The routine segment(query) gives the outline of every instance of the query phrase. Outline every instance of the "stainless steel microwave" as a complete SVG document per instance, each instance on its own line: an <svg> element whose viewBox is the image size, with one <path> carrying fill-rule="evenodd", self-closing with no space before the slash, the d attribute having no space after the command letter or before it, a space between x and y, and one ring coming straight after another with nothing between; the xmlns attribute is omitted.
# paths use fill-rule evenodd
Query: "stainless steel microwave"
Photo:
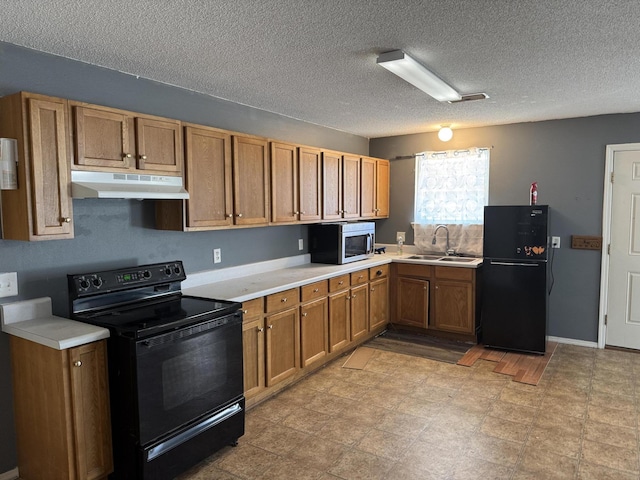
<svg viewBox="0 0 640 480"><path fill-rule="evenodd" d="M336 222L332 223L313 224L310 228L310 244L311 261L315 263L344 264L369 258L373 256L375 241L375 224L371 222Z"/></svg>

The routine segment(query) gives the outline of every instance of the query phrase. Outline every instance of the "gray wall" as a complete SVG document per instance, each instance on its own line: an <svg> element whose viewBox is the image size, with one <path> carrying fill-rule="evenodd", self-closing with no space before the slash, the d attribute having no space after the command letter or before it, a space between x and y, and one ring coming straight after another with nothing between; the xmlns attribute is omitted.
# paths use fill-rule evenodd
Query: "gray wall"
<svg viewBox="0 0 640 480"><path fill-rule="evenodd" d="M493 205L528 204L530 182L538 181L538 203L551 205L551 235L561 236L561 248L554 251L553 271L555 282L550 298L550 335L593 342L597 340L600 270L601 254L596 251L570 249L571 235L602 235L602 212L604 180L605 148L607 144L640 142L640 114L623 114L469 129L455 130L453 139L447 143L440 142L436 133L429 133L374 139L370 141L370 156L392 159L428 150L462 149L473 146L490 148L490 172L489 203ZM413 244L413 234L410 224L413 218L414 159L391 160L391 206L390 219L378 223L377 242L394 244L396 231L407 231L407 244Z"/></svg>
<svg viewBox="0 0 640 480"><path fill-rule="evenodd" d="M289 226L203 232L166 232L153 229L153 201L81 199L73 201L75 239L40 242L23 242L0 240L0 272L17 270L20 296L0 300L4 302L47 296L52 297L54 313L66 316L66 274L83 272L98 268L109 268L182 259L187 273L213 269L212 248L222 248L222 262L215 269L306 253L298 250L298 238L307 238L307 226ZM360 137L146 80L0 42L0 96L24 90L168 117L293 142L359 154L368 154L368 139ZM0 463L0 474L17 466L12 408L10 364L8 335L0 332Z"/></svg>

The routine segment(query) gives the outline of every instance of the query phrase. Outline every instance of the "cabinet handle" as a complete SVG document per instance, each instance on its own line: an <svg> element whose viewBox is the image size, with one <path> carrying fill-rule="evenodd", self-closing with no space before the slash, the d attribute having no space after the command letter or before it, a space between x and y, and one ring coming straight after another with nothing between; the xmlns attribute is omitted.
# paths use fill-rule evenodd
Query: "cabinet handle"
<svg viewBox="0 0 640 480"><path fill-rule="evenodd" d="M319 291L318 287L317 289L316 287L313 291L313 293L318 293Z"/></svg>
<svg viewBox="0 0 640 480"><path fill-rule="evenodd" d="M375 289L373 286L370 291L373 292L375 291Z"/></svg>
<svg viewBox="0 0 640 480"><path fill-rule="evenodd" d="M345 282L341 281L337 284L342 285L343 285L343 283Z"/></svg>
<svg viewBox="0 0 640 480"><path fill-rule="evenodd" d="M226 214L226 215L228 218L232 218L233 216L233 214L229 213L230 214Z"/></svg>
<svg viewBox="0 0 640 480"><path fill-rule="evenodd" d="M123 153L123 158L130 158L133 156L129 153Z"/></svg>
<svg viewBox="0 0 640 480"><path fill-rule="evenodd" d="M356 294L354 294L349 298L355 298L356 296Z"/></svg>
<svg viewBox="0 0 640 480"><path fill-rule="evenodd" d="M379 276L383 275L382 274L382 270L378 270L377 272L376 270L376 275Z"/></svg>
<svg viewBox="0 0 640 480"><path fill-rule="evenodd" d="M362 279L363 277L363 275L359 275L358 279Z"/></svg>
<svg viewBox="0 0 640 480"><path fill-rule="evenodd" d="M64 217L61 219L63 223L71 223L71 218L69 217Z"/></svg>
<svg viewBox="0 0 640 480"><path fill-rule="evenodd" d="M243 215L244 214L240 213L236 215L238 217L242 217Z"/></svg>
<svg viewBox="0 0 640 480"><path fill-rule="evenodd" d="M282 304L283 303L287 302L287 297L283 297L281 300Z"/></svg>
<svg viewBox="0 0 640 480"><path fill-rule="evenodd" d="M301 213L299 211L295 211L294 213L295 215L299 215Z"/></svg>
<svg viewBox="0 0 640 480"><path fill-rule="evenodd" d="M248 310L242 310L242 313L246 315L248 312Z"/></svg>
<svg viewBox="0 0 640 480"><path fill-rule="evenodd" d="M262 327L258 327L257 329L258 333L260 333L264 332L264 328Z"/></svg>
<svg viewBox="0 0 640 480"><path fill-rule="evenodd" d="M76 361L72 364L76 367L78 367L82 366L82 362L80 361Z"/></svg>
<svg viewBox="0 0 640 480"><path fill-rule="evenodd" d="M269 329L273 329L273 325L268 325L268 327Z"/></svg>
<svg viewBox="0 0 640 480"><path fill-rule="evenodd" d="M140 155L140 159L142 160L146 160L147 158L147 156L145 155Z"/></svg>
<svg viewBox="0 0 640 480"><path fill-rule="evenodd" d="M304 317L305 317L309 314L306 312L301 315Z"/></svg>

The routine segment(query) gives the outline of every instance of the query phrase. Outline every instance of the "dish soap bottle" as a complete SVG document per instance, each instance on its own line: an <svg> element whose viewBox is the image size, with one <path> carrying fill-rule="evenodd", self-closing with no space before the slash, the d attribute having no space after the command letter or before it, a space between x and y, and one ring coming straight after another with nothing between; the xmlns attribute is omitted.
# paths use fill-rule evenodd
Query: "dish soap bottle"
<svg viewBox="0 0 640 480"><path fill-rule="evenodd" d="M537 204L537 193L538 195L537 188L537 182L533 182L531 185L530 190L530 205L532 205L532 206Z"/></svg>
<svg viewBox="0 0 640 480"><path fill-rule="evenodd" d="M398 255L402 255L403 253L403 241L402 237L398 237L397 242L397 253Z"/></svg>

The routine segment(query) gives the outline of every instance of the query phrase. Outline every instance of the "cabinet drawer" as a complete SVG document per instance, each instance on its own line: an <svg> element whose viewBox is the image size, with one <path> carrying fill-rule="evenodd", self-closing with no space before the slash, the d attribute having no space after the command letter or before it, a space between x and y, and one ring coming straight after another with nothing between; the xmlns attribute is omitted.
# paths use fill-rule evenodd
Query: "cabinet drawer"
<svg viewBox="0 0 640 480"><path fill-rule="evenodd" d="M435 266L435 274L436 278L439 278L455 280L460 280L473 281L473 269L465 268L447 267L443 267Z"/></svg>
<svg viewBox="0 0 640 480"><path fill-rule="evenodd" d="M243 315L243 320L252 319L257 316L261 316L263 313L263 298L262 297L247 301L242 303Z"/></svg>
<svg viewBox="0 0 640 480"><path fill-rule="evenodd" d="M265 309L266 313L270 313L282 310L299 303L299 288L295 288L267 296L266 299Z"/></svg>
<svg viewBox="0 0 640 480"><path fill-rule="evenodd" d="M360 271L351 273L350 276L350 282L351 286L359 285L368 282L368 271L366 270L362 270Z"/></svg>
<svg viewBox="0 0 640 480"><path fill-rule="evenodd" d="M307 285L301 286L301 299L303 302L327 296L328 292L328 281L320 281L322 282L317 282Z"/></svg>
<svg viewBox="0 0 640 480"><path fill-rule="evenodd" d="M329 292L335 292L341 290L350 286L350 274L345 274L335 277L329 279Z"/></svg>
<svg viewBox="0 0 640 480"><path fill-rule="evenodd" d="M421 277L431 277L433 274L432 266L428 265L423 265L403 263L397 263L397 274L399 275Z"/></svg>
<svg viewBox="0 0 640 480"><path fill-rule="evenodd" d="M377 267L373 267L369 269L369 279L372 280L379 278L381 278L388 277L389 271L389 266L390 265L386 264L385 265L381 265Z"/></svg>

